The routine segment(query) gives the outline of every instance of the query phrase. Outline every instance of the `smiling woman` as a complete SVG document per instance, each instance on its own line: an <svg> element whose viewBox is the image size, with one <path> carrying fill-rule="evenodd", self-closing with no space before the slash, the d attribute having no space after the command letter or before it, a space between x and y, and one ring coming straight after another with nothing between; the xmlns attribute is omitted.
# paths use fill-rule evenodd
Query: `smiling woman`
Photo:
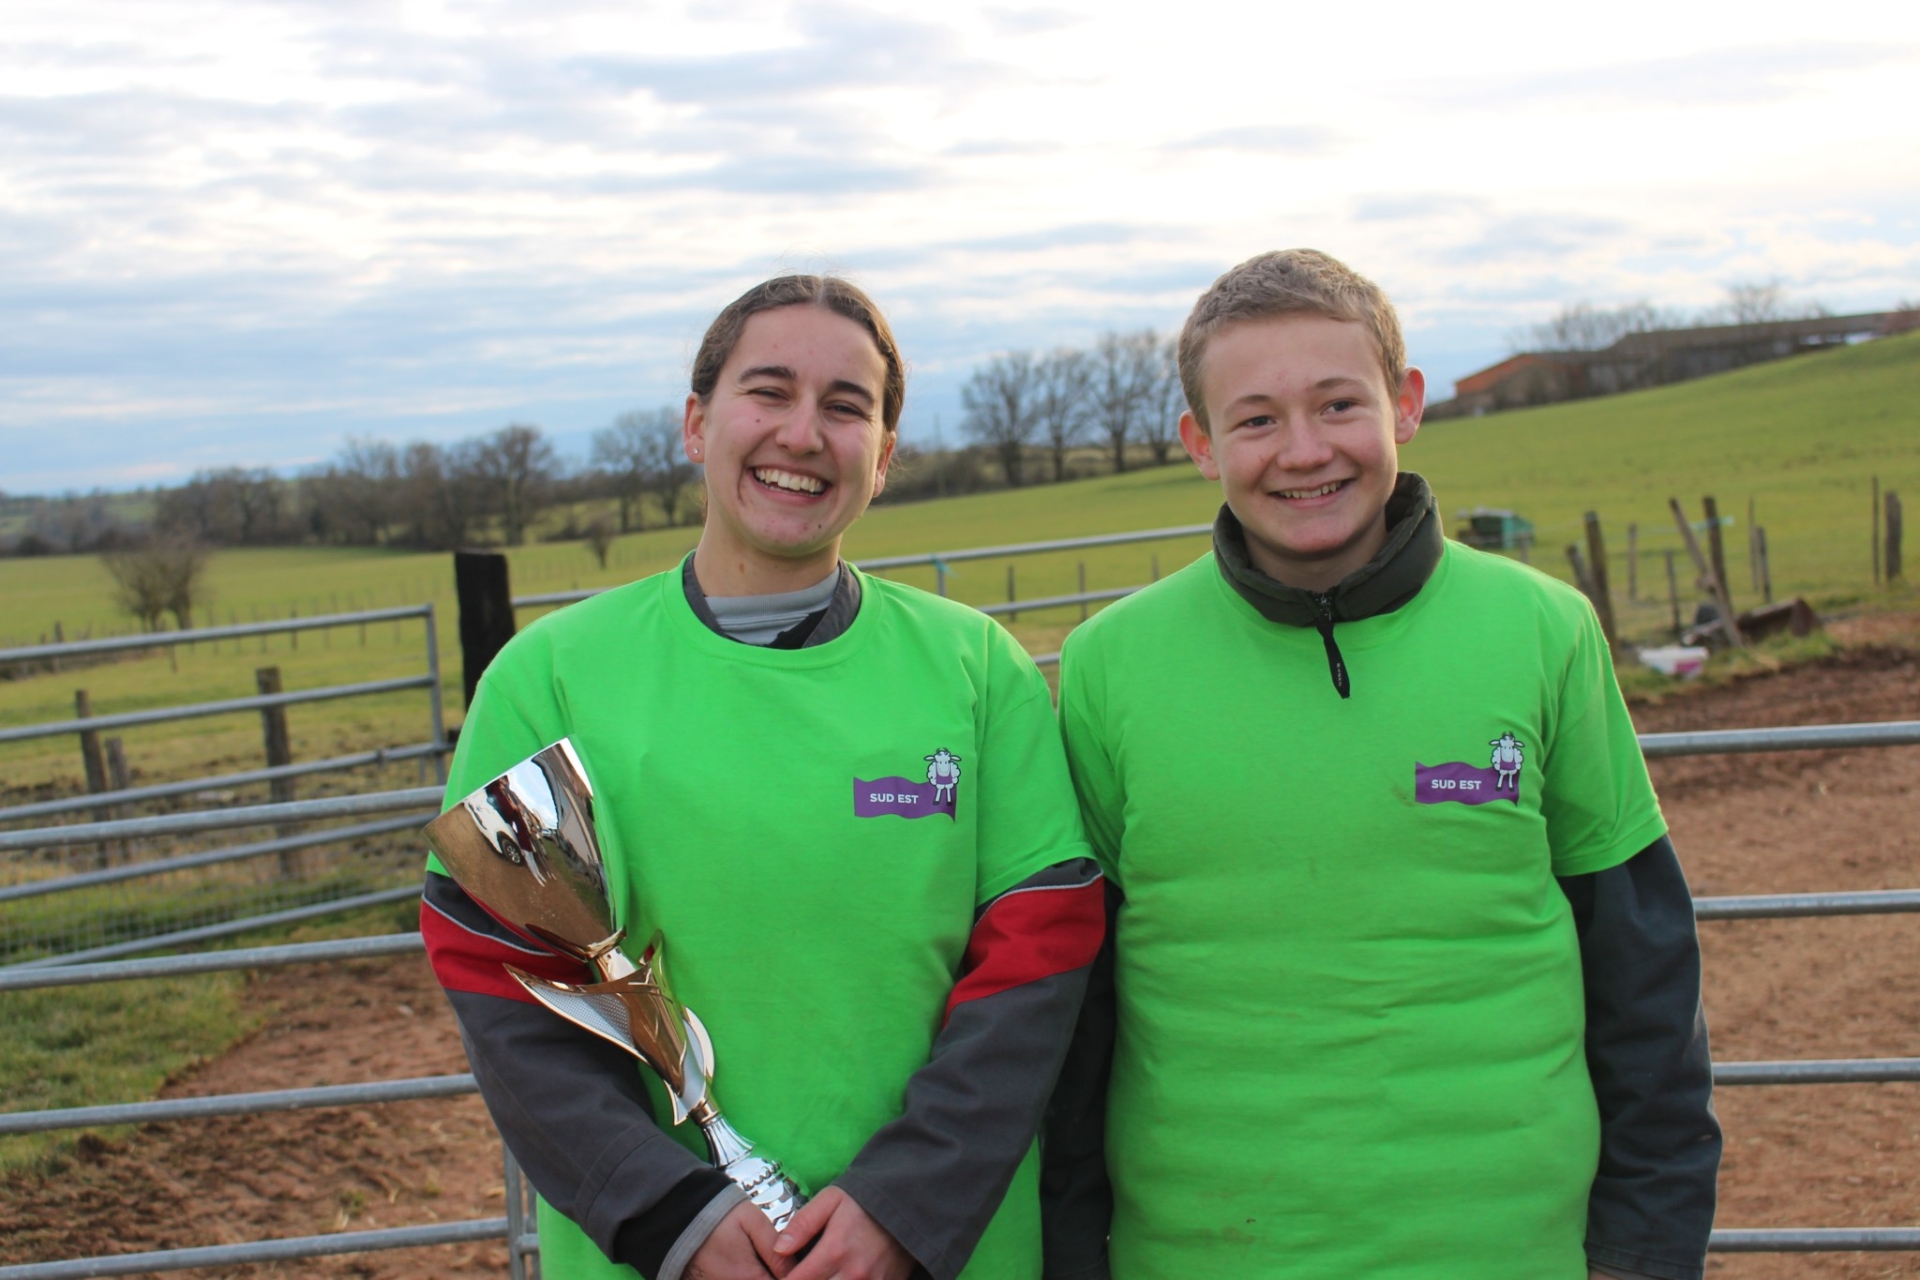
<svg viewBox="0 0 1920 1280"><path fill-rule="evenodd" d="M1042 1272L1034 1134L1067 1044L1105 919L1101 876L1087 854L1044 679L1008 633L972 608L857 571L840 559L841 538L884 484L904 397L903 365L885 318L860 289L831 277L787 276L759 285L723 310L698 349L683 417L686 455L705 467L708 514L697 549L679 566L549 615L518 635L486 671L462 731L448 789L456 800L562 736L571 740L591 779L619 925L639 944L660 928L670 935L675 992L697 1009L721 1056L727 1111L814 1199L778 1229L723 1173L664 1133L629 1060L528 1000L502 963L571 979L567 962L504 930L431 862L421 925L497 1125L541 1196L543 1270L579 1279L827 1280L831 1275L1038 1280Z"/></svg>
<svg viewBox="0 0 1920 1280"><path fill-rule="evenodd" d="M688 458L705 466L709 518L693 563L707 595L734 596L789 592L818 584L838 563L841 536L883 488L904 398L904 372L890 328L870 299L849 283L829 277L787 276L764 282L729 306L709 329L695 360L684 425Z"/></svg>

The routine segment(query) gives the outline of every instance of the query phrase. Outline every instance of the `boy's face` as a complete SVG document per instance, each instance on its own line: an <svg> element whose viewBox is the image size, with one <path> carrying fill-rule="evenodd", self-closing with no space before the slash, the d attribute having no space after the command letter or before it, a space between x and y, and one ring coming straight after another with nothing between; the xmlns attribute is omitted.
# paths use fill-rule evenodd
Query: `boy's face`
<svg viewBox="0 0 1920 1280"><path fill-rule="evenodd" d="M1324 592L1372 559L1386 541L1385 505L1398 475L1397 447L1414 438L1424 405L1424 377L1410 368L1400 388L1389 389L1373 338L1362 324L1305 313L1231 323L1214 333L1204 355L1199 378L1212 431L1203 430L1190 411L1180 421L1181 440L1203 475L1222 484L1226 501L1245 528L1254 566L1287 585Z"/></svg>

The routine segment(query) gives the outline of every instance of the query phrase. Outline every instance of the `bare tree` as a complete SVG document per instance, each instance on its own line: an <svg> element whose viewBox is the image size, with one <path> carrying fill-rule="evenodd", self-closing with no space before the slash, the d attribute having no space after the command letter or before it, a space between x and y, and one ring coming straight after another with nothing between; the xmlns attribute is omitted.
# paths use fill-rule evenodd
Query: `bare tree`
<svg viewBox="0 0 1920 1280"><path fill-rule="evenodd" d="M1657 308L1644 299L1611 308L1601 308L1584 301L1565 307L1552 319L1517 330L1507 340L1512 351L1599 351L1611 346L1628 334L1676 328L1685 323L1679 315Z"/></svg>
<svg viewBox="0 0 1920 1280"><path fill-rule="evenodd" d="M1726 287L1726 299L1720 306L1705 313L1700 322L1704 324L1723 323L1741 325L1820 317L1830 314L1825 306L1817 302L1795 303L1787 297L1782 283L1778 278L1764 282L1737 282Z"/></svg>
<svg viewBox="0 0 1920 1280"><path fill-rule="evenodd" d="M517 546L524 542L527 529L545 507L560 465L554 451L537 426L526 424L511 424L474 443L471 459L486 491L492 513L499 517L506 545Z"/></svg>
<svg viewBox="0 0 1920 1280"><path fill-rule="evenodd" d="M636 524L634 517L639 515L641 500L647 489L647 469L651 454L646 437L652 416L637 411L620 414L608 427L594 433L591 445L591 463L605 472L610 488L618 502L619 532L624 533L644 526L643 516Z"/></svg>
<svg viewBox="0 0 1920 1280"><path fill-rule="evenodd" d="M1060 483L1066 479L1066 458L1068 451L1083 439L1090 424L1091 363L1085 352L1069 348L1059 348L1038 360L1034 368L1034 413L1050 453L1054 483Z"/></svg>
<svg viewBox="0 0 1920 1280"><path fill-rule="evenodd" d="M1150 329L1128 334L1110 331L1101 335L1091 353L1091 417L1106 439L1116 473L1127 470L1127 447L1134 441L1153 388L1156 372L1157 337Z"/></svg>
<svg viewBox="0 0 1920 1280"><path fill-rule="evenodd" d="M201 580L208 556L204 546L186 535L158 536L142 545L104 553L101 560L116 583L115 600L119 607L140 620L147 631L159 630L162 615L172 612L178 630L192 629L192 608L202 597Z"/></svg>
<svg viewBox="0 0 1920 1280"><path fill-rule="evenodd" d="M672 406L663 406L647 414L622 415L638 419L639 460L646 487L655 497L669 526L691 521L700 511L695 482L701 471L687 458L684 444L682 410Z"/></svg>
<svg viewBox="0 0 1920 1280"><path fill-rule="evenodd" d="M608 554L617 534L614 520L602 510L589 521L584 531L584 536L601 569L606 569Z"/></svg>
<svg viewBox="0 0 1920 1280"><path fill-rule="evenodd" d="M1018 351L996 356L985 365L975 369L962 390L962 400L967 414L962 427L971 437L994 450L1010 487L1023 483L1023 455L1038 424L1036 370L1031 352Z"/></svg>
<svg viewBox="0 0 1920 1280"><path fill-rule="evenodd" d="M1153 345L1154 363L1148 367L1153 371L1141 419L1140 436L1151 451L1155 467L1167 465L1179 440L1178 423L1186 403L1177 365L1177 339L1170 337L1163 341L1156 339Z"/></svg>

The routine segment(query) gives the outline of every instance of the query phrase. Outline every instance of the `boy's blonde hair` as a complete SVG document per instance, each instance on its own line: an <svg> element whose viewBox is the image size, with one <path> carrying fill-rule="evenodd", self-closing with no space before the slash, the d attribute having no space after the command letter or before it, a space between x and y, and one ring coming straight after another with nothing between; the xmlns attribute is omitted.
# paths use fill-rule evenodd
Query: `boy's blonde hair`
<svg viewBox="0 0 1920 1280"><path fill-rule="evenodd" d="M1206 348L1216 331L1234 322L1305 313L1364 324L1376 343L1390 396L1397 393L1406 375L1405 345L1396 312L1380 287L1329 255L1309 248L1266 252L1239 264L1218 278L1198 300L1180 332L1177 351L1178 369L1188 406L1203 429L1210 431L1200 378Z"/></svg>

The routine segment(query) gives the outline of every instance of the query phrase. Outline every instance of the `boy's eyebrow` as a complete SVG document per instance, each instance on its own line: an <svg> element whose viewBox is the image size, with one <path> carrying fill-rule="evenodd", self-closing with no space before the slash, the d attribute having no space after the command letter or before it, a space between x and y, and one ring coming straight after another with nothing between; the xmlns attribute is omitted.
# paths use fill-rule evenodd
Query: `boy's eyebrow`
<svg viewBox="0 0 1920 1280"><path fill-rule="evenodd" d="M1342 374L1325 377L1313 384L1313 390L1322 391L1343 387L1358 387L1363 389L1368 385L1365 378ZM1262 391L1252 391L1237 397L1225 407L1231 409L1241 405L1277 403L1281 398Z"/></svg>
<svg viewBox="0 0 1920 1280"><path fill-rule="evenodd" d="M797 375L791 367L779 365L752 366L739 374L739 381L743 383L757 377L769 377L790 382L798 381ZM836 379L829 384L829 390L858 396L870 404L875 403L876 398L872 391L858 383L843 379Z"/></svg>

